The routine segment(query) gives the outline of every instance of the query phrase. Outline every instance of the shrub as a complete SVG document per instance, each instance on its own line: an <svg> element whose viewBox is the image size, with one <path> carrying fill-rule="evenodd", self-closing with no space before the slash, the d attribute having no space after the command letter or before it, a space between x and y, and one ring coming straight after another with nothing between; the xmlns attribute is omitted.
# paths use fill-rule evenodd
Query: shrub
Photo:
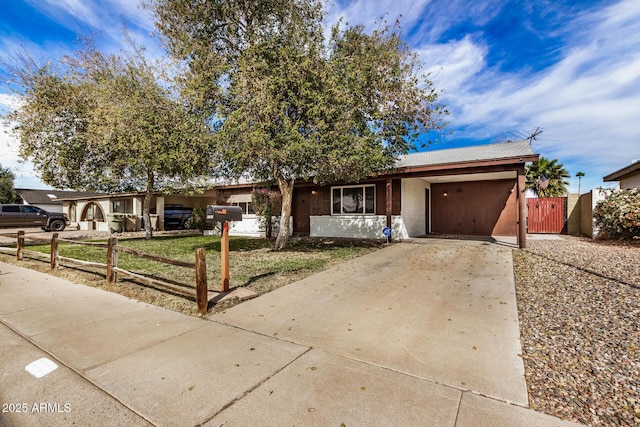
<svg viewBox="0 0 640 427"><path fill-rule="evenodd" d="M610 237L632 238L636 238L640 237L640 188L629 190L619 190L610 192L604 199L597 203L594 212L594 218L600 231L607 233Z"/></svg>
<svg viewBox="0 0 640 427"><path fill-rule="evenodd" d="M252 200L254 212L259 216L262 223L261 225L265 228L265 238L272 238L273 230L272 218L275 216L280 216L281 206L281 194L277 191L265 189L257 189L252 192Z"/></svg>
<svg viewBox="0 0 640 427"><path fill-rule="evenodd" d="M193 228L198 229L201 233L205 230L209 230L213 229L213 224L207 221L206 216L206 207L197 207L199 208L194 208L191 216L185 225L185 228Z"/></svg>

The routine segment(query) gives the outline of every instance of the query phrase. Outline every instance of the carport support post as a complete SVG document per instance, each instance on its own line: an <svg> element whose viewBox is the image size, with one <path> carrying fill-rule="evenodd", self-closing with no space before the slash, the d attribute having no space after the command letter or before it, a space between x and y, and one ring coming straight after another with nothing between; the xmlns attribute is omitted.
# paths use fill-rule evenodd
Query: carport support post
<svg viewBox="0 0 640 427"><path fill-rule="evenodd" d="M53 270L57 269L59 265L58 258L58 240L59 234L57 233L53 233L51 240L50 249L50 261L51 269Z"/></svg>
<svg viewBox="0 0 640 427"><path fill-rule="evenodd" d="M17 234L17 241L16 256L17 260L22 260L23 258L25 242L25 231L23 230L19 230Z"/></svg>
<svg viewBox="0 0 640 427"><path fill-rule="evenodd" d="M222 277L221 282L221 291L225 292L229 290L229 278L230 274L229 263L229 226L227 221L223 221L222 224L221 249L221 273Z"/></svg>
<svg viewBox="0 0 640 427"><path fill-rule="evenodd" d="M526 248L526 197L525 190L526 192L525 182L524 167L518 168L517 177L517 191L518 213L518 247L522 249Z"/></svg>

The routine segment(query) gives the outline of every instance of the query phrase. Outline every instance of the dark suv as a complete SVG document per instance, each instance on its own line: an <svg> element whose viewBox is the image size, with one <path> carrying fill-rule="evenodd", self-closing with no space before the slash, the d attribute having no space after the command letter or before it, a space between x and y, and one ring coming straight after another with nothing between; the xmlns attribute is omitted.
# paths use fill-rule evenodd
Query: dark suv
<svg viewBox="0 0 640 427"><path fill-rule="evenodd" d="M62 231L70 222L64 213L48 212L35 206L14 204L4 204L0 206L0 228L9 227L33 227L37 226L46 231Z"/></svg>

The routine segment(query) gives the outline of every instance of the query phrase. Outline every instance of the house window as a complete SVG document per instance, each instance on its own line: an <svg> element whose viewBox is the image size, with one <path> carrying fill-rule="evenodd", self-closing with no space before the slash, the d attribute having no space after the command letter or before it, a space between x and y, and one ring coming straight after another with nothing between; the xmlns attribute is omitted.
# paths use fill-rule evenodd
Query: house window
<svg viewBox="0 0 640 427"><path fill-rule="evenodd" d="M70 221L75 222L76 222L77 214L76 212L77 208L77 207L74 201L73 203L70 204L69 209L69 213Z"/></svg>
<svg viewBox="0 0 640 427"><path fill-rule="evenodd" d="M253 207L251 202L234 202L236 203L231 203L232 206L240 206L244 215L254 214L254 212Z"/></svg>
<svg viewBox="0 0 640 427"><path fill-rule="evenodd" d="M123 205L121 201L112 201L112 212L115 213L122 213L124 212L123 207Z"/></svg>
<svg viewBox="0 0 640 427"><path fill-rule="evenodd" d="M332 214L336 215L375 214L375 185L364 185L362 186L354 186L332 187Z"/></svg>

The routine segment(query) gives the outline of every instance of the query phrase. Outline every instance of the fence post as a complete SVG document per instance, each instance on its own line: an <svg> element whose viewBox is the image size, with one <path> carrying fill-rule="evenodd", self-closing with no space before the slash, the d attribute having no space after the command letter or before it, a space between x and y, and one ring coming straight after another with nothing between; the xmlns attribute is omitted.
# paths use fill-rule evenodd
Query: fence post
<svg viewBox="0 0 640 427"><path fill-rule="evenodd" d="M17 245L16 256L17 260L22 260L23 258L24 249L25 243L25 231L23 230L19 230L17 234Z"/></svg>
<svg viewBox="0 0 640 427"><path fill-rule="evenodd" d="M195 254L195 265L196 287L196 300L198 308L198 315L204 315L207 313L208 305L208 294L206 272L206 254L204 248L197 248Z"/></svg>
<svg viewBox="0 0 640 427"><path fill-rule="evenodd" d="M108 284L115 282L117 278L116 273L113 269L117 267L118 261L118 255L116 247L117 245L117 238L112 237L108 239L107 254L107 266L106 279Z"/></svg>
<svg viewBox="0 0 640 427"><path fill-rule="evenodd" d="M59 265L58 254L58 241L59 233L53 233L51 240L50 249L50 257L51 269L53 270L57 269Z"/></svg>

